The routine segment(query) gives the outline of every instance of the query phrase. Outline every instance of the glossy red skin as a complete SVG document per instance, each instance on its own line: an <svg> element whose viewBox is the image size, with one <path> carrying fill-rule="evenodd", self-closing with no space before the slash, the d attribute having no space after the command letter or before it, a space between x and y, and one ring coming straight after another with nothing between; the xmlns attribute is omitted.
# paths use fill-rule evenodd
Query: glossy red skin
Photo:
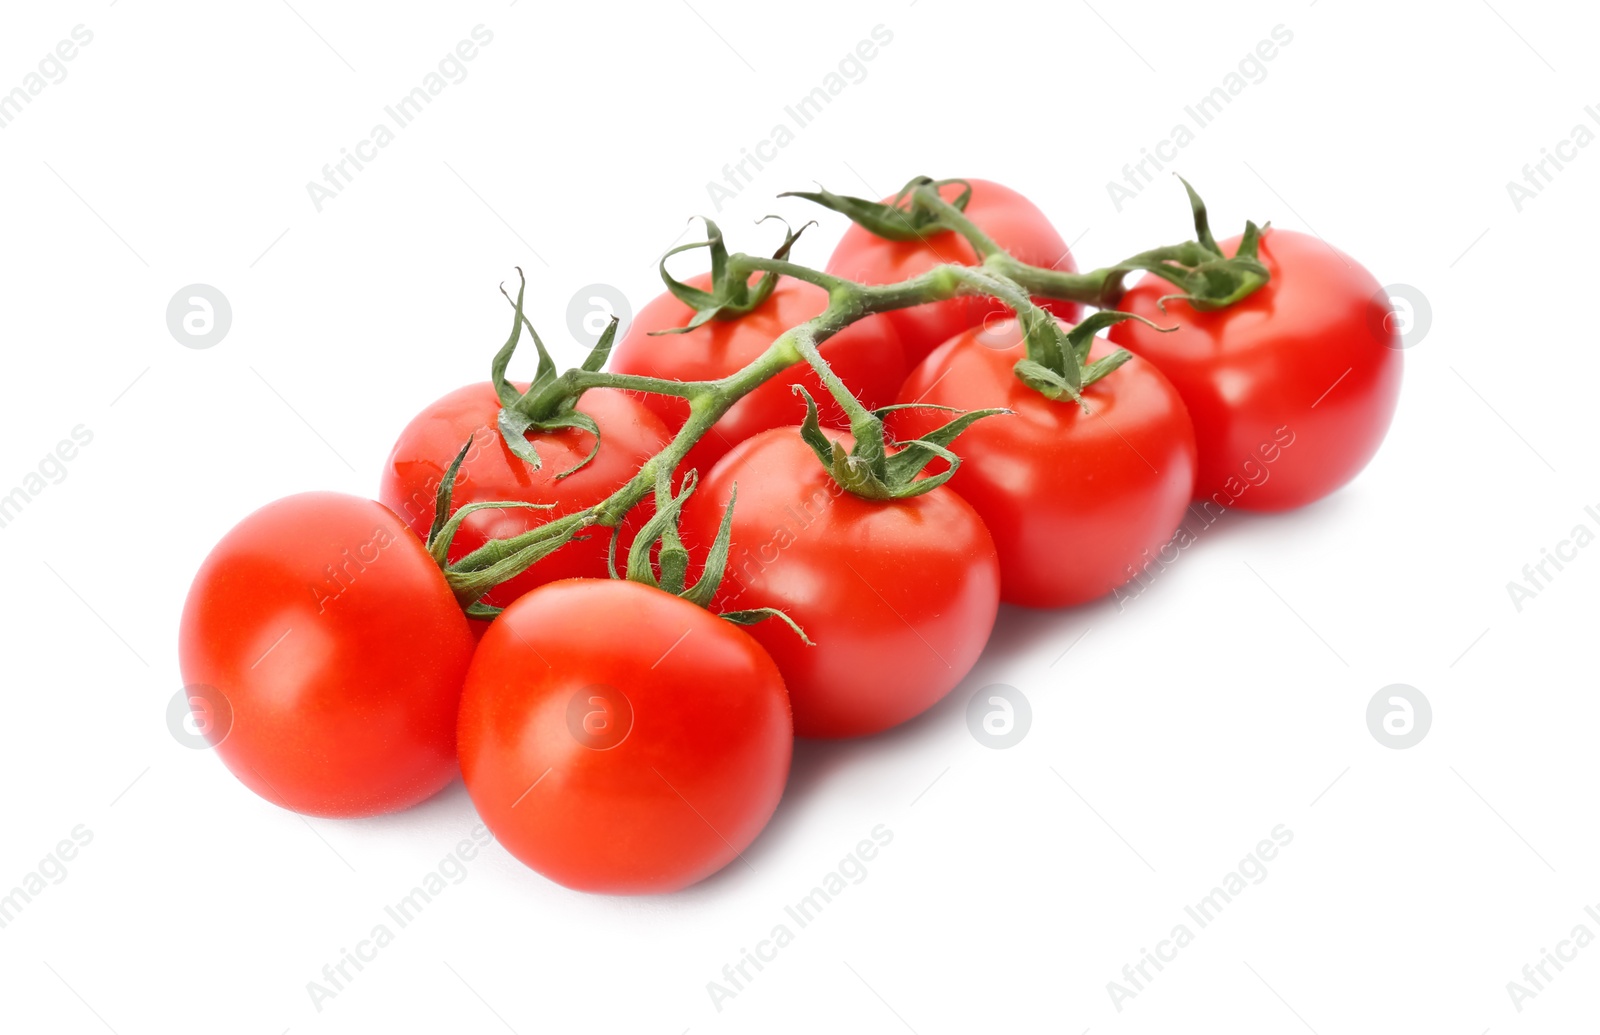
<svg viewBox="0 0 1600 1035"><path fill-rule="evenodd" d="M621 373L684 381L717 379L734 373L761 355L782 333L824 312L829 302L826 291L810 283L787 277L780 279L766 303L736 320L714 320L686 334L652 336L652 332L686 326L694 311L670 293L663 293L642 309L609 357L608 369ZM696 444L680 467L705 474L725 453L740 441L769 428L800 423L806 413L803 400L790 387L801 383L818 403L820 419L826 426L847 427L843 413L809 367L799 363L740 399ZM871 319L853 324L819 346L823 358L865 406L874 407L889 403L909 369L897 335L890 325ZM689 416L686 400L652 393L644 401L674 433ZM687 282L704 290L711 282L707 273Z"/></svg>
<svg viewBox="0 0 1600 1035"><path fill-rule="evenodd" d="M180 663L186 685L207 684L220 690L232 707L232 722L214 750L249 789L275 804L305 814L333 817L369 816L403 809L430 797L448 783L456 773L454 720L474 643L462 611L423 545L390 510L373 501L334 493L307 493L282 499L247 516L219 542L203 563L189 591L179 630Z"/></svg>
<svg viewBox="0 0 1600 1035"><path fill-rule="evenodd" d="M828 272L867 284L899 283L943 264L978 265L978 255L965 239L952 231L935 234L919 241L889 241L853 223L835 248L826 268ZM1038 208L1016 191L989 181L972 179L972 194L964 213L1015 258L1028 264L1073 273L1078 269L1065 241ZM976 296L961 296L941 302L892 311L866 321L885 319L897 329L909 367L915 367L927 354L954 335L1011 311L995 299ZM1079 318L1080 306L1074 302L1037 298L1035 302L1072 323ZM953 202L963 188L953 183L941 188L941 196Z"/></svg>
<svg viewBox="0 0 1600 1035"><path fill-rule="evenodd" d="M688 602L643 584L615 580L571 580L548 585L519 599L488 628L467 677L460 715L460 759L466 785L481 817L500 843L528 866L568 888L615 895L673 892L705 878L734 860L766 825L781 796L791 761L793 735L787 695L773 660L742 629ZM633 712L625 737L610 747L585 746L568 727L567 710L572 697L597 685L621 690Z"/></svg>
<svg viewBox="0 0 1600 1035"><path fill-rule="evenodd" d="M1015 320L967 331L941 346L911 374L901 393L901 402L922 402L968 410L997 407L1015 411L977 421L952 444L964 461L948 484L978 511L994 538L1001 568L1001 599L1031 607L1065 607L1096 599L1131 580L1171 538L1191 499L1197 451L1192 427L1177 391L1152 365L1136 357L1083 391L1089 414L1069 399L1052 401L1017 380L1012 367L1026 354ZM894 413L889 426L897 440L910 440L947 421L947 413L909 409ZM1111 351L1112 347L1098 341L1090 352L1093 360Z"/></svg>
<svg viewBox="0 0 1600 1035"><path fill-rule="evenodd" d="M792 427L754 435L729 453L702 482L687 506L682 526L685 543L695 550L709 546L736 482L738 487L727 573L712 608L721 611L771 606L785 611L816 644L808 647L784 622L769 619L748 629L773 657L788 686L798 736L836 738L871 735L905 722L935 704L964 678L982 651L998 611L999 570L993 543L976 512L946 487L900 502L867 501L839 488Z"/></svg>
<svg viewBox="0 0 1600 1035"><path fill-rule="evenodd" d="M490 383L484 382L454 390L426 408L402 430L383 472L378 499L403 517L417 536L425 538L433 522L434 497L444 473L470 434L474 444L459 473L452 500L452 511L469 502L518 501L554 505L552 510L490 509L474 513L464 521L453 542L449 558L456 560L493 539L510 537L603 500L635 475L640 466L669 442L669 432L634 394L596 388L584 394L577 408L595 419L602 432L602 445L593 462L563 479L556 476L578 465L594 446L592 434L570 429L529 435L542 461L538 471L512 453L496 429L500 403ZM541 584L572 577L606 577L609 534L603 529L586 540L570 542L487 595L488 602L501 607ZM633 530L649 516L648 502L631 513L618 548L625 550Z"/></svg>
<svg viewBox="0 0 1600 1035"><path fill-rule="evenodd" d="M1163 314L1156 301L1174 290L1167 282L1149 276L1129 291L1118 307L1180 330L1165 335L1130 320L1111 328L1110 338L1158 366L1183 396L1195 427L1200 456L1195 498L1252 510L1274 511L1298 507L1328 495L1352 479L1377 452L1395 411L1401 378L1402 356L1387 302L1377 281L1360 265L1315 237L1276 228L1263 235L1260 256L1272 275L1269 283L1236 305L1204 314L1179 301L1169 301ZM1223 242L1223 251L1232 255L1239 241Z"/></svg>

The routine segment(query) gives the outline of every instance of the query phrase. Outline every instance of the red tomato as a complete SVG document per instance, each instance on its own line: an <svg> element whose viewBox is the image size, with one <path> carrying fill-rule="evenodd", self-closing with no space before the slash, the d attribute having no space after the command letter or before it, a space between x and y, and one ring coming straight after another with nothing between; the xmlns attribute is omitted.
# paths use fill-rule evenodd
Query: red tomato
<svg viewBox="0 0 1600 1035"><path fill-rule="evenodd" d="M984 647L998 611L999 574L994 545L976 512L947 487L897 502L865 500L842 489L824 469L794 428L771 429L740 444L713 469L687 503L682 525L685 544L709 547L737 481L728 570L712 606L718 612L769 606L783 611L804 629L816 646L808 646L780 620L751 625L749 633L773 655L789 689L798 736L849 737L878 733L918 715L937 702L966 676Z"/></svg>
<svg viewBox="0 0 1600 1035"><path fill-rule="evenodd" d="M890 284L909 279L942 264L978 265L978 256L969 243L954 231L933 234L920 241L893 241L878 237L857 224L850 225L827 264L827 272L866 284ZM1016 259L1035 266L1069 272L1077 269L1067 245L1041 211L1023 196L1002 185L982 180L967 180L973 191L964 213ZM960 296L945 301L892 311L865 321L888 320L898 331L909 366L914 366L937 346L965 329L981 325L990 317L1011 312L998 300L976 296ZM1078 303L1039 298L1034 301L1070 322L1079 319ZM963 189L959 184L949 184L940 189L941 197L953 201Z"/></svg>
<svg viewBox="0 0 1600 1035"><path fill-rule="evenodd" d="M608 366L615 372L684 381L718 379L738 371L764 352L781 333L822 313L828 305L827 291L807 282L784 277L762 305L735 321L712 320L687 334L651 336L651 332L685 326L694 311L670 293L663 293L641 310L611 354ZM805 415L805 403L790 389L795 382L804 385L818 402L822 421L828 426L846 427L844 415L810 368L801 363L740 399L695 446L681 467L706 473L734 444L771 427L800 424ZM837 375L869 409L890 402L908 368L895 330L881 321L870 319L855 323L822 344L819 350ZM688 418L687 401L653 393L644 401L675 433ZM711 286L708 273L687 282L703 290Z"/></svg>
<svg viewBox="0 0 1600 1035"><path fill-rule="evenodd" d="M695 605L650 586L620 580L570 580L547 585L518 600L491 624L472 662L460 713L460 758L466 785L483 820L501 844L534 870L569 888L620 895L676 891L709 876L735 859L765 826L782 794L791 761L793 735L787 695L774 662L743 630Z"/></svg>
<svg viewBox="0 0 1600 1035"><path fill-rule="evenodd" d="M455 561L491 539L509 538L551 520L598 503L634 476L640 466L669 442L669 432L635 395L608 389L592 389L582 396L577 409L595 419L603 435L599 452L587 466L564 478L556 477L580 463L595 445L591 433L570 429L529 435L543 463L537 471L510 451L497 429L498 398L488 381L456 389L422 411L400 434L383 472L378 499L402 516L419 537L425 537L433 522L435 494L445 471L470 435L474 445L460 469L452 500L453 509L470 502L519 501L554 505L553 509L491 509L473 513L462 523L449 555ZM485 599L501 607L538 585L569 577L605 577L609 532L599 528L585 540L570 542L517 577L495 588ZM649 516L648 500L633 512L624 528L624 548L630 531Z"/></svg>
<svg viewBox="0 0 1600 1035"><path fill-rule="evenodd" d="M1171 537L1191 499L1196 462L1196 440L1184 406L1173 386L1150 364L1136 357L1083 390L1089 413L1070 399L1050 400L1017 379L1012 366L1026 354L1016 320L964 332L935 351L909 377L900 399L970 410L1000 406L1016 412L982 419L963 432L952 448L965 460L948 484L978 511L994 538L1000 562L1002 600L1031 607L1068 607L1097 598L1130 580ZM893 413L889 426L898 440L908 441L949 420L948 412L907 409ZM1113 350L1098 340L1090 352L1091 361Z"/></svg>
<svg viewBox="0 0 1600 1035"><path fill-rule="evenodd" d="M1168 301L1162 314L1156 300L1175 291L1166 281L1148 276L1129 291L1118 307L1180 330L1164 335L1132 320L1112 327L1110 338L1158 366L1182 395L1194 424L1200 453L1195 496L1226 506L1269 511L1295 508L1327 495L1353 478L1375 454L1389 426L1398 397L1403 362L1388 303L1377 281L1363 267L1315 237L1273 228L1262 235L1259 257L1271 273L1270 282L1237 304L1212 312L1197 312L1182 301ZM1238 237L1222 244L1225 253L1234 254Z"/></svg>
<svg viewBox="0 0 1600 1035"><path fill-rule="evenodd" d="M424 546L390 510L370 500L330 493L308 493L285 498L254 512L228 533L206 558L190 589L179 630L182 677L190 687L214 686L231 711L231 723L218 729L217 755L243 783L266 800L301 813L335 817L367 816L404 809L437 793L455 774L455 716L474 643L464 614Z"/></svg>

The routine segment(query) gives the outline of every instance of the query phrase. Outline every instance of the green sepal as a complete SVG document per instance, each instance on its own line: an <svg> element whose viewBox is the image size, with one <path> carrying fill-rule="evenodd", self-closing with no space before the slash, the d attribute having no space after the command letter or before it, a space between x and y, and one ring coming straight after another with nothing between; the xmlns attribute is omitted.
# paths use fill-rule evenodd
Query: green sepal
<svg viewBox="0 0 1600 1035"><path fill-rule="evenodd" d="M1113 268L1126 272L1141 268L1179 287L1179 292L1158 298L1158 305L1164 313L1167 301L1182 300L1198 311L1213 311L1227 307L1247 297L1269 281L1270 273L1259 260L1260 237L1264 229L1249 221L1234 257L1226 256L1212 234L1205 203L1187 181L1179 176L1188 196L1194 221L1196 240L1172 249L1161 249Z"/></svg>
<svg viewBox="0 0 1600 1035"><path fill-rule="evenodd" d="M1049 399L1058 400L1064 396L1081 403L1080 391L1059 374L1035 360L1023 358L1014 363L1013 371L1016 377L1029 387Z"/></svg>
<svg viewBox="0 0 1600 1035"><path fill-rule="evenodd" d="M797 385L793 389L803 397L807 410L798 432L834 480L845 489L858 496L874 500L906 499L929 492L948 481L962 460L947 448L950 442L979 419L1012 411L993 409L966 412L919 439L895 444L902 447L891 455L887 447L882 414L922 404L904 404L886 407L873 413L871 422L857 422L851 426L856 445L848 450L839 442L828 438L822 428L815 400L803 386ZM920 477L928 464L936 458L945 460L947 469L927 477Z"/></svg>
<svg viewBox="0 0 1600 1035"><path fill-rule="evenodd" d="M936 214L914 204L903 204L918 187L928 185L938 188L949 183L961 183L965 190L951 203L959 210L964 210L971 197L972 187L963 180L934 180L928 177L915 177L899 192L892 203L887 204L856 197L836 194L820 187L816 192L786 192L778 196L802 198L844 215L878 237L898 241L920 240L928 235L950 229L941 223Z"/></svg>
<svg viewBox="0 0 1600 1035"><path fill-rule="evenodd" d="M605 329L580 365L581 369L591 372L599 371L603 368L612 349L621 318L612 315Z"/></svg>
<svg viewBox="0 0 1600 1035"><path fill-rule="evenodd" d="M1028 338L1028 356L1018 361L1013 368L1016 376L1032 389L1053 400L1066 397L1083 405L1082 390L1109 374L1132 358L1131 354L1120 348L1098 360L1090 362L1089 358L1098 331L1129 319L1137 320L1159 331L1170 332L1177 328L1163 328L1138 315L1114 310L1101 310L1093 313L1076 325L1062 332L1058 342L1053 343L1043 334ZM1048 321L1060 332L1060 325L1051 316Z"/></svg>
<svg viewBox="0 0 1600 1035"><path fill-rule="evenodd" d="M503 612L503 608L483 603L480 599L465 607L464 612L468 618L472 618L491 621Z"/></svg>
<svg viewBox="0 0 1600 1035"><path fill-rule="evenodd" d="M474 438L469 438L444 473L435 497L433 521L425 541L428 552L437 564L444 568L448 562L448 554L454 538L465 518L480 510L491 509L552 509L554 504L538 504L522 501L490 501L470 503L451 513L453 491L462 463L472 447Z"/></svg>
<svg viewBox="0 0 1600 1035"><path fill-rule="evenodd" d="M458 452L444 473L435 495L433 518L429 532L425 539L425 544L431 551L448 519L453 490L461 467L473 444L476 436L475 431Z"/></svg>
<svg viewBox="0 0 1600 1035"><path fill-rule="evenodd" d="M512 453L525 461L535 470L542 468L542 462L537 452L526 436L528 431L534 427L534 420L514 407L503 407L498 413L497 423L501 436Z"/></svg>
<svg viewBox="0 0 1600 1035"><path fill-rule="evenodd" d="M600 428L592 416L572 408L537 423L538 430L545 432L567 429L574 429L585 432L593 436L594 442L589 452L584 459L572 467L555 475L555 479L560 480L576 473L593 461L601 447L602 438Z"/></svg>
<svg viewBox="0 0 1600 1035"><path fill-rule="evenodd" d="M557 480L568 477L591 463L601 447L601 433L596 420L576 409L577 396L570 393L558 375L556 366L546 347L523 312L524 280L514 301L515 321L512 334L491 363L491 381L503 405L497 416L497 426L501 436L512 453L539 471L543 462L527 434L571 428L586 432L594 437L594 444L584 459L573 467L554 476ZM519 393L504 375L520 339L520 330L525 324L539 356L537 373L526 392ZM613 346L620 320L614 315L581 364L581 369L592 372L603 368Z"/></svg>
<svg viewBox="0 0 1600 1035"><path fill-rule="evenodd" d="M1128 350L1120 347L1105 356L1088 364L1083 370L1082 381L1084 387L1091 385L1115 370L1134 357Z"/></svg>
<svg viewBox="0 0 1600 1035"><path fill-rule="evenodd" d="M1180 181L1183 185L1190 201L1195 228L1196 238L1200 245L1215 255L1222 255L1221 250L1209 227L1207 208L1202 199L1187 180L1179 176Z"/></svg>
<svg viewBox="0 0 1600 1035"><path fill-rule="evenodd" d="M888 484L904 487L895 498L907 498L929 492L947 482L961 465L962 459L947 447L952 441L978 420L997 415L1011 415L1014 411L1002 408L989 408L965 412L960 416L916 439L899 444L902 448L888 457ZM918 477L934 458L943 459L947 465L944 470L924 477Z"/></svg>
<svg viewBox="0 0 1600 1035"><path fill-rule="evenodd" d="M1081 386L1081 363L1077 342L1053 315L1039 307L1033 306L1018 315L1028 360L1053 372L1065 386L1066 393L1076 399ZM1098 313L1088 318L1093 320Z"/></svg>
<svg viewBox="0 0 1600 1035"><path fill-rule="evenodd" d="M556 367L546 347L523 312L526 282L522 270L518 266L519 288L516 300L512 300L502 284L500 290L514 308L512 333L491 362L491 382L503 406L514 406L538 387L556 378ZM526 326L534 343L539 359L537 372L528 393L519 392L505 377L505 372L518 346L522 327Z"/></svg>
<svg viewBox="0 0 1600 1035"><path fill-rule="evenodd" d="M776 608L765 607L724 612L717 616L738 626L751 626L767 620L780 620L790 628L808 646L815 646L814 641L810 640L800 625L784 612Z"/></svg>
<svg viewBox="0 0 1600 1035"><path fill-rule="evenodd" d="M737 495L737 484L731 487L728 501L712 545L707 555L700 577L693 586L680 593L683 598L702 607L709 606L724 577L731 546L731 526Z"/></svg>
<svg viewBox="0 0 1600 1035"><path fill-rule="evenodd" d="M768 300L775 289L779 275L770 271L763 273L752 287L746 278L729 276L728 253L721 228L709 217L702 217L707 227L707 239L678 246L668 251L659 262L660 274L670 293L695 311L685 326L654 331L653 335L681 334L694 330L713 319L734 320L754 311ZM708 248L711 261L711 289L707 291L677 280L667 271L666 260L676 254L699 248ZM813 223L804 224L796 231L785 224L785 239L771 257L776 260L786 260L798 239ZM757 223L763 222L781 217L768 215Z"/></svg>

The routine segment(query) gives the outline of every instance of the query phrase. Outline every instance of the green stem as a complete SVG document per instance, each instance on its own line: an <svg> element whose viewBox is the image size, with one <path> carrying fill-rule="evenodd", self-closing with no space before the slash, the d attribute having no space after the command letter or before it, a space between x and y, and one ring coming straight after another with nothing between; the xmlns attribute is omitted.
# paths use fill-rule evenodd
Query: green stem
<svg viewBox="0 0 1600 1035"><path fill-rule="evenodd" d="M809 364L850 419L853 432L880 427L882 422L852 394L819 353L819 345L851 324L869 316L966 295L995 297L1020 314L1044 315L1031 299L1036 296L1075 301L1099 308L1113 307L1120 297L1125 273L1142 268L1181 285L1180 273L1221 258L1194 241L1144 252L1116 265L1082 274L1033 266L1015 259L930 185L917 187L914 202L937 213L939 221L967 239L982 258L981 266L945 264L897 284L866 285L777 258L735 254L726 259L733 277L745 278L759 272L791 277L825 288L830 303L822 313L784 332L759 356L737 372L717 380L684 382L603 371L569 370L556 379L572 402L588 389L602 387L669 395L689 402L689 417L667 446L644 463L630 480L599 503L510 538L493 541L444 568L446 578L464 608L473 605L488 591L588 529L617 527L634 507L653 493L670 491L670 482L659 475L674 472L701 437L740 399L800 361Z"/></svg>

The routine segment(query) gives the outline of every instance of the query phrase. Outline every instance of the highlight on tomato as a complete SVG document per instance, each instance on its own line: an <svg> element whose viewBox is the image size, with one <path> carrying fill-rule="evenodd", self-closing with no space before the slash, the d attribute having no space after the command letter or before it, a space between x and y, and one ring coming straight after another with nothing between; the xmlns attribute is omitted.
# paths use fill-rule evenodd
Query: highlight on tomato
<svg viewBox="0 0 1600 1035"><path fill-rule="evenodd" d="M1122 315L1103 311L1073 329L1055 320L1035 331L1051 347L1030 349L1021 323L1014 319L962 332L935 351L909 376L889 425L896 439L916 440L941 422L940 407L963 411L995 406L1011 411L1009 416L980 421L963 433L959 446L963 461L948 485L980 514L994 540L1000 562L1002 600L1031 607L1065 607L1097 599L1134 578L1175 532L1192 497L1196 464L1195 436L1180 395L1151 363L1131 356L1093 334ZM1043 376L1041 362L1052 357L1078 368L1076 385Z"/></svg>

